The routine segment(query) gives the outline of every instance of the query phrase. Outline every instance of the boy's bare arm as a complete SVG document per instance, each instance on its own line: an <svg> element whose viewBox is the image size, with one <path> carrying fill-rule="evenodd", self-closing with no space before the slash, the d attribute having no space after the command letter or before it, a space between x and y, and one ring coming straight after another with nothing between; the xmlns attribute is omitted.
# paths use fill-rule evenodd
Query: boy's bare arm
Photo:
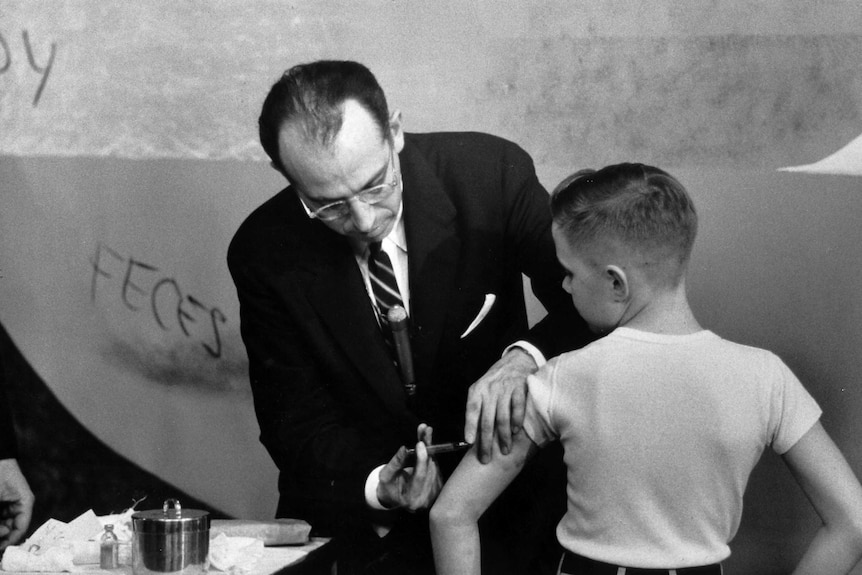
<svg viewBox="0 0 862 575"><path fill-rule="evenodd" d="M785 462L808 497L823 523L792 575L824 575L849 573L862 557L862 487L846 460L818 421L783 457Z"/></svg>
<svg viewBox="0 0 862 575"><path fill-rule="evenodd" d="M463 458L451 477L446 482L430 513L430 524L435 563L438 575L480 575L480 551L478 521L481 516L518 474L526 462L538 448L523 430L513 437L511 450L508 455L502 455L497 441L492 441L493 449L490 461L484 465L479 461L476 446L472 447Z"/></svg>

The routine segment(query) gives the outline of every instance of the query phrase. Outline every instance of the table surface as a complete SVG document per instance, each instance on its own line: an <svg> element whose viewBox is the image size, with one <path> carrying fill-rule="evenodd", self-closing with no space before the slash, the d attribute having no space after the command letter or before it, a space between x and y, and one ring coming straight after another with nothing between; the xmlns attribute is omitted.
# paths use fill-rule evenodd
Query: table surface
<svg viewBox="0 0 862 575"><path fill-rule="evenodd" d="M329 542L329 538L312 538L307 544L292 546L282 546L264 547L264 553L249 570L236 571L237 575L271 575L278 572L291 573L286 568L299 563L310 553ZM131 566L123 566L114 570L101 570L97 564L91 565L76 565L75 573L83 573L87 575L132 575ZM0 570L4 574L16 575L24 572L6 571ZM218 574L223 572L210 567L208 573ZM38 575L65 575L62 573L56 573L42 572Z"/></svg>

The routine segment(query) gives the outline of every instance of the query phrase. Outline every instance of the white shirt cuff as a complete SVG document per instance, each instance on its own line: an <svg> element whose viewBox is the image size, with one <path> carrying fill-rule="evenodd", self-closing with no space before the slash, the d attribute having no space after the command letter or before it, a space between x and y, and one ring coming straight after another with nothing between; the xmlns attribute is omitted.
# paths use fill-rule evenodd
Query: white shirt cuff
<svg viewBox="0 0 862 575"><path fill-rule="evenodd" d="M380 502L377 496L377 488L379 484L379 473L385 465L380 465L371 472L366 479L365 488L365 496L366 502L370 508L378 510L388 510Z"/></svg>
<svg viewBox="0 0 862 575"><path fill-rule="evenodd" d="M539 349L527 341L520 340L513 343L505 348L503 355L513 348L520 348L531 356L535 362L538 368L541 368L547 361L545 357Z"/></svg>

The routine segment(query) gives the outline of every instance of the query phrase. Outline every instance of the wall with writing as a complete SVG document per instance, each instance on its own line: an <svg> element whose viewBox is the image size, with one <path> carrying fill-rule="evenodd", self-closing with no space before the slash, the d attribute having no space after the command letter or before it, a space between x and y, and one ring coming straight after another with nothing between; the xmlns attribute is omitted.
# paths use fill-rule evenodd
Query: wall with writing
<svg viewBox="0 0 862 575"><path fill-rule="evenodd" d="M497 133L519 143L534 156L541 181L549 188L573 170L626 160L656 163L678 176L691 190L703 218L690 281L697 313L705 324L727 338L772 349L784 357L825 409L824 422L857 471L862 473L861 369L855 352L862 346L862 241L857 228L862 200L859 178L776 172L778 167L816 162L862 134L862 15L857 2L663 0L649 3L491 0L434 2L225 0L221 2L74 0L43 2L0 0L0 323L62 404L98 438L133 462L228 513L250 517L271 516L276 496L274 469L257 436L238 325L237 301L223 260L229 238L247 213L283 186L256 141L256 117L265 92L283 68L318 57L362 60L375 72L411 131L469 129ZM778 457L767 455L753 478L731 564L739 572L785 573L818 521Z"/></svg>
<svg viewBox="0 0 862 575"><path fill-rule="evenodd" d="M151 0L133 5L120 1L68 0L51 3L5 0L0 7L0 153L31 155L91 155L262 160L254 130L261 96L279 72L291 63L323 57L361 59L373 68L413 130L483 128L518 139L544 164L567 168L572 156L591 165L623 154L666 164L787 165L832 151L858 134L861 76L857 61L861 15L854 1L832 2L827 10L802 0L765 3L665 0L640 7L626 0L607 3L444 0L433 4L369 0L284 3L272 0L228 0L218 3Z"/></svg>
<svg viewBox="0 0 862 575"><path fill-rule="evenodd" d="M258 432L252 410L244 347L239 339L237 301L223 260L228 241L243 213L236 200L259 201L278 187L274 171L260 164L230 164L186 160L113 160L43 157L0 159L0 177L3 183L3 207L0 211L0 322L58 399L98 438L139 465L215 507L238 516L270 517L276 504L274 467L257 440Z"/></svg>

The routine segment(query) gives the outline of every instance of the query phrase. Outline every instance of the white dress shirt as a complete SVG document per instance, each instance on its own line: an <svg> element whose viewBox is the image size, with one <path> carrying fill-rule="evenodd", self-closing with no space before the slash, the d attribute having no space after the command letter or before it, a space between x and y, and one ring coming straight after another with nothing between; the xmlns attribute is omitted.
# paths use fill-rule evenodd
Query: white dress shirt
<svg viewBox="0 0 862 575"><path fill-rule="evenodd" d="M408 277L408 256L405 233L402 215L403 211L403 202L396 217L395 224L391 232L381 241L381 249L389 256L403 302L405 311L410 315L410 295ZM366 244L360 248L354 247L355 256L364 280L367 293L372 305L376 307L376 303L368 270L368 264L369 250Z"/></svg>

